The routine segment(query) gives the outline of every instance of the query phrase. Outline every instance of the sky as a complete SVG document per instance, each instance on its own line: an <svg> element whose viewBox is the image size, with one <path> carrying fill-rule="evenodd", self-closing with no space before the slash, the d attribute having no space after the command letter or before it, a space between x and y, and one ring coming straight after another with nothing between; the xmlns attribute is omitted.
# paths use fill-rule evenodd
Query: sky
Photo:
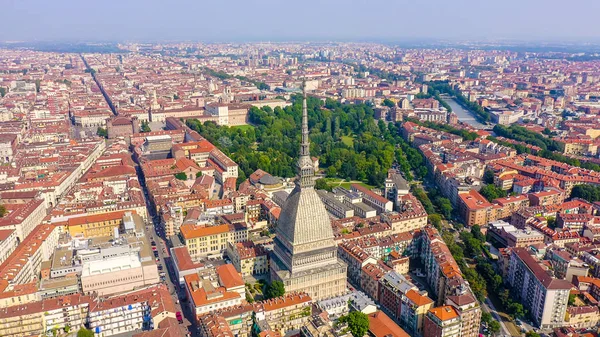
<svg viewBox="0 0 600 337"><path fill-rule="evenodd" d="M336 0L301 0L297 1L275 0L197 0L193 1L165 0L0 0L0 41L112 41L116 42L137 41L143 42L166 41L228 42L249 41L312 41L323 40L396 42L406 40L444 39L457 41L506 39L532 41L557 41L600 42L600 24L597 17L600 12L600 0Z"/></svg>

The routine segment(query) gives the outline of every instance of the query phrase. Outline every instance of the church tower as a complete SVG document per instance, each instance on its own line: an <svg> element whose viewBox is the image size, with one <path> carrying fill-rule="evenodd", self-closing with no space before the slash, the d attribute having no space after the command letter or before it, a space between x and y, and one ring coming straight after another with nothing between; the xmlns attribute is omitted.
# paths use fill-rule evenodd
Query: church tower
<svg viewBox="0 0 600 337"><path fill-rule="evenodd" d="M283 282L287 291L305 291L315 300L326 298L339 295L346 291L346 275L347 267L345 263L337 258L337 250L329 217L324 205L314 187L314 166L311 159L305 86L303 84L303 93L302 138L297 166L298 174L295 187L283 205L276 232L274 251L270 267L272 280L279 280Z"/></svg>
<svg viewBox="0 0 600 337"><path fill-rule="evenodd" d="M152 111L156 111L160 110L160 105L158 102L157 97L156 90L153 90L153 94L152 98L151 107Z"/></svg>

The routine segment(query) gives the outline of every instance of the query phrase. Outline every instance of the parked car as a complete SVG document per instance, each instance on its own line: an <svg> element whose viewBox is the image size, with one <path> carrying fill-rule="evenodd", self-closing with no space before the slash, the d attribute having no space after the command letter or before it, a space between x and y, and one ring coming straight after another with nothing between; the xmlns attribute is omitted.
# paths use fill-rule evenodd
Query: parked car
<svg viewBox="0 0 600 337"><path fill-rule="evenodd" d="M183 323L183 317L181 313L182 312L177 311L179 312L176 312L176 318L180 324Z"/></svg>

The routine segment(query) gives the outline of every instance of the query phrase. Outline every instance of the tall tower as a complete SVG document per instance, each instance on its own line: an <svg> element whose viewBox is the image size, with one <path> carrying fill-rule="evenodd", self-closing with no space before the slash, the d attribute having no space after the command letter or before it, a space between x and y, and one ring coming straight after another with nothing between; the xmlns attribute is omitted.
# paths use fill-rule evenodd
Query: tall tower
<svg viewBox="0 0 600 337"><path fill-rule="evenodd" d="M297 165L297 168L299 177L296 183L300 185L301 188L313 188L315 183L314 178L314 166L310 154L310 146L307 111L306 92L306 86L303 81L303 104L302 127L302 138L300 147L299 158Z"/></svg>
<svg viewBox="0 0 600 337"><path fill-rule="evenodd" d="M337 250L329 217L324 205L314 187L314 168L310 155L310 148L305 88L304 90L302 125L302 138L297 166L298 174L296 185L283 206L277 228L274 249L270 267L272 280L279 280L283 282L287 291L305 291L315 300L340 295L346 291L346 275L347 267L345 263L337 258Z"/></svg>
<svg viewBox="0 0 600 337"><path fill-rule="evenodd" d="M158 102L157 97L156 90L153 90L153 93L151 105L151 109L154 111L156 111L160 109L160 106Z"/></svg>

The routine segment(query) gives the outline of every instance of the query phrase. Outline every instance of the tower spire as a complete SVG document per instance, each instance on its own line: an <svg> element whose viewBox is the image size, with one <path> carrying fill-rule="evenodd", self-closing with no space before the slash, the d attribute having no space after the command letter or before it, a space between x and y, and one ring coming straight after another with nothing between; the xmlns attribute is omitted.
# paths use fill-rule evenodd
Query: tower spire
<svg viewBox="0 0 600 337"><path fill-rule="evenodd" d="M310 156L310 148L309 150L310 144L309 137L308 122L307 109L306 88L306 84L304 80L302 84L303 93L303 97L302 130L302 141L300 151L300 156Z"/></svg>
<svg viewBox="0 0 600 337"><path fill-rule="evenodd" d="M300 148L298 163L298 170L299 176L298 183L301 188L312 188L314 185L314 166L310 154L310 147L308 121L306 91L306 84L304 80L302 83L303 97L302 124L302 138Z"/></svg>

